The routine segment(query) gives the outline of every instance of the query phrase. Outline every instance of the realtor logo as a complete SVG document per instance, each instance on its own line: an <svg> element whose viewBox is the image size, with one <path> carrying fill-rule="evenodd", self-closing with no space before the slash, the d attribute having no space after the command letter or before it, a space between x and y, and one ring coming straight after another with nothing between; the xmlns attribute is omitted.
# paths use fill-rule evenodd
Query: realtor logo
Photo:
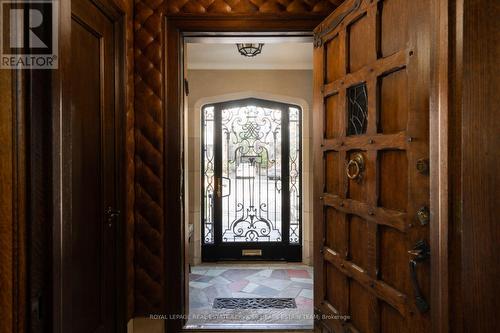
<svg viewBox="0 0 500 333"><path fill-rule="evenodd" d="M58 66L58 5L56 0L45 0L0 0L1 33L0 38L0 68L19 69L33 68L34 69L56 69Z"/></svg>

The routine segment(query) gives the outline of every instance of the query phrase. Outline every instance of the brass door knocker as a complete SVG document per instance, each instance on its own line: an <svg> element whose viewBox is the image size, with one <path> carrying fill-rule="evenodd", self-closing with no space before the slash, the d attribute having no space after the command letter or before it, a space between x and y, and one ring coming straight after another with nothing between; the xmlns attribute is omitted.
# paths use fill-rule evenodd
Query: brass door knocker
<svg viewBox="0 0 500 333"><path fill-rule="evenodd" d="M349 179L355 180L360 178L361 174L365 167L363 154L359 153L355 153L352 157L350 161L348 163L346 167L346 172Z"/></svg>

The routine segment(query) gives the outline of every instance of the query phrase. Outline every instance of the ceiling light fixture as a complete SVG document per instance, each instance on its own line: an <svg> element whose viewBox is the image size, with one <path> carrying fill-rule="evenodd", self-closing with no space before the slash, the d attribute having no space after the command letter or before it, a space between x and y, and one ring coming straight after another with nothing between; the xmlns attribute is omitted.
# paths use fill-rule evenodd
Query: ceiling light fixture
<svg viewBox="0 0 500 333"><path fill-rule="evenodd" d="M254 57L262 52L262 49L264 45L264 43L237 43L237 48L241 55L248 57Z"/></svg>

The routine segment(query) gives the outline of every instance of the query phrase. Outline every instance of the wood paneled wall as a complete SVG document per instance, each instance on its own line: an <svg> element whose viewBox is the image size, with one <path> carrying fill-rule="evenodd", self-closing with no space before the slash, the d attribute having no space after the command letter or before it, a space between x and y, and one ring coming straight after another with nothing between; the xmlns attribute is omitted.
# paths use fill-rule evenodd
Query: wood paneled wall
<svg viewBox="0 0 500 333"><path fill-rule="evenodd" d="M59 230L50 223L55 220L52 208L56 206L53 199L60 194L52 193L52 152L56 150L51 127L54 115L51 109L58 110L59 104L51 100L51 96L58 96L58 90L64 83L56 82L59 71L36 70L17 72L1 69L0 74L0 273L0 333L37 332L44 332L56 327L52 315L60 310L58 307L51 308L51 296L54 278L51 273L52 267L51 260L57 262L60 258L52 256L52 230ZM124 154L125 172L124 215L126 248L123 252L126 256L127 281L126 286L126 310L128 318L132 317L134 309L134 268L133 264L134 246L134 126L133 97L134 90L133 53L133 0L113 0L123 13L126 27L126 37L127 87L123 126L126 130ZM30 301L41 295L42 320L37 319L38 315L31 313ZM68 12L60 11L62 15ZM52 80L53 85L47 83Z"/></svg>
<svg viewBox="0 0 500 333"><path fill-rule="evenodd" d="M498 256L500 249L500 207L499 203L500 191L500 96L498 88L500 84L500 7L499 1L481 0L463 0L463 7L459 9L459 15L463 15L463 43L456 45L462 50L461 58L457 59L458 64L463 66L459 74L462 80L456 88L461 90L461 138L461 200L460 204L461 216L453 222L461 224L461 288L462 296L458 297L463 303L462 308L463 332L492 332L498 330L500 323L498 312L500 305L500 268Z"/></svg>
<svg viewBox="0 0 500 333"><path fill-rule="evenodd" d="M439 13L433 23L435 37L432 56L434 80L431 90L431 147L431 160L437 161L431 166L433 177L432 188L441 190L442 196L431 201L437 202L431 214L431 257L433 273L437 265L443 265L444 269L432 278L434 302L431 306L435 315L432 319L435 332L491 332L497 330L500 320L497 314L500 303L498 295L500 272L497 254L500 250L500 228L498 222L500 211L498 200L500 193L500 112L500 96L497 89L500 84L500 9L498 2L486 0L433 0L435 12Z"/></svg>
<svg viewBox="0 0 500 333"><path fill-rule="evenodd" d="M26 257L24 250L25 241L24 203L22 199L24 174L21 172L25 169L22 164L23 160L24 147L17 144L21 134L17 129L16 123L21 120L17 118L14 89L15 79L11 70L1 69L0 74L0 200L0 313L0 333L24 332L25 328L24 321L26 314L23 307L26 290L25 286L26 278L24 266Z"/></svg>

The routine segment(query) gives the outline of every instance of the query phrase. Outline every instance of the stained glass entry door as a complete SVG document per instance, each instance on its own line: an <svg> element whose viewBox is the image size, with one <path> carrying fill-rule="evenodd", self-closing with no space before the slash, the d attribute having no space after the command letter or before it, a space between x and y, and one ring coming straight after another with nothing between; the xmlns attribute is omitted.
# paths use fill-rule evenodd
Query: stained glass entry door
<svg viewBox="0 0 500 333"><path fill-rule="evenodd" d="M301 204L300 169L301 149L300 109L296 106L256 99L248 99L205 106L203 110L203 212L202 225L203 239L202 256L205 261L242 259L279 260L296 261L301 260Z"/></svg>

